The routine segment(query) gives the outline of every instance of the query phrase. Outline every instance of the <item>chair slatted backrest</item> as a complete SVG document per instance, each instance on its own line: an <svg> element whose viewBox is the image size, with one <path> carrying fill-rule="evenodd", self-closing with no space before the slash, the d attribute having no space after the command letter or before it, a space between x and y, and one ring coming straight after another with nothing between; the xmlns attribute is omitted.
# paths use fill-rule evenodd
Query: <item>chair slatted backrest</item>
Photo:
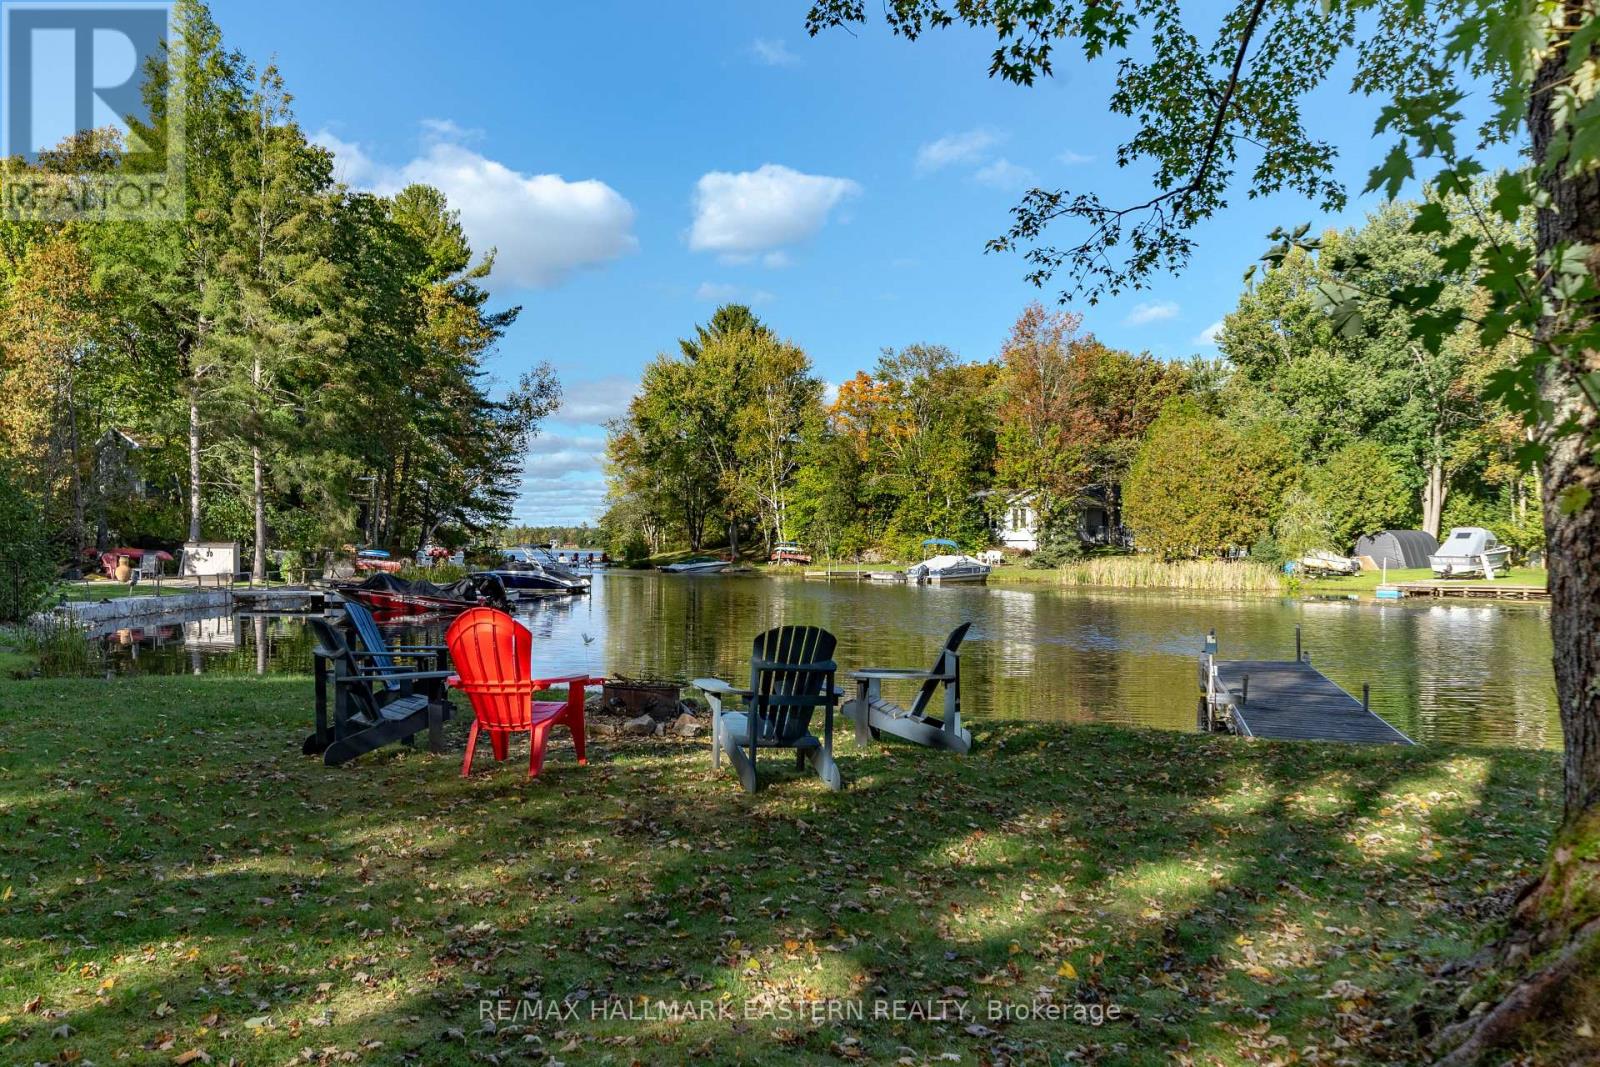
<svg viewBox="0 0 1600 1067"><path fill-rule="evenodd" d="M958 650L972 624L968 622L960 625L950 633L933 666L930 673L945 675L955 673L958 669ZM923 684L909 711L910 716L922 715L941 682L936 679L928 679Z"/></svg>
<svg viewBox="0 0 1600 1067"><path fill-rule="evenodd" d="M459 688L467 694L479 723L485 728L493 730L527 729L531 721L533 688L531 664L532 636L529 630L509 615L496 609L478 606L461 613L446 631L445 639L459 682Z"/></svg>
<svg viewBox="0 0 1600 1067"><path fill-rule="evenodd" d="M754 640L751 663L751 683L758 736L767 741L792 741L806 734L815 709L828 701L827 689L832 683L838 666L832 659L837 639L826 630L809 626L782 626L761 634Z"/></svg>
<svg viewBox="0 0 1600 1067"><path fill-rule="evenodd" d="M320 646L313 653L328 659L332 664L335 678L350 677L359 677L361 673L358 663L342 633L324 617L314 615L307 617ZM378 704L370 683L339 685L335 682L338 696L348 697L354 704L357 710L375 721L379 718Z"/></svg>
<svg viewBox="0 0 1600 1067"><path fill-rule="evenodd" d="M388 672L400 670L392 656L388 654L388 646L371 612L362 604L350 599L345 605L346 616L350 621L366 652L375 653L369 660L372 667Z"/></svg>

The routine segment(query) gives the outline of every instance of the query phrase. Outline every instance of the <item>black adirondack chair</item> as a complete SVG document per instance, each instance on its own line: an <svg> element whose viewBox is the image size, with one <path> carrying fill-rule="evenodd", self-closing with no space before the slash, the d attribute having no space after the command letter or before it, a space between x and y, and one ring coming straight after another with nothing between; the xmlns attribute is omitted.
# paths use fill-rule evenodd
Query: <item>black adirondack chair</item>
<svg viewBox="0 0 1600 1067"><path fill-rule="evenodd" d="M870 668L852 673L857 695L845 707L844 714L854 722L856 742L865 746L871 738L886 734L931 747L967 754L972 746L971 732L961 725L959 648L971 625L965 622L950 633L931 669ZM909 710L881 697L881 683L885 681L922 681L922 685ZM942 685L945 693L942 718L928 714L928 708L936 691Z"/></svg>
<svg viewBox="0 0 1600 1067"><path fill-rule="evenodd" d="M372 665L370 650L355 651L336 627L322 617L312 616L309 620L319 643L313 650L314 662L316 731L301 746L305 755L321 754L326 765L335 766L396 741L414 745L417 733L428 730L430 751L443 752L443 724L451 712L444 685L451 673L446 670L409 671ZM328 683L333 685L332 718L328 714Z"/></svg>
<svg viewBox="0 0 1600 1067"><path fill-rule="evenodd" d="M833 718L842 694L835 686L837 665L831 658L836 645L835 636L817 627L785 626L768 631L755 639L751 659L751 681L748 689L739 689L719 679L696 679L692 684L706 695L712 711L713 767L719 767L724 749L746 791L754 793L759 787L755 758L760 747L794 750L798 769L809 764L831 790L843 789L842 777L832 755ZM810 732L811 721L818 707L824 710L823 735L820 739ZM732 698L742 701L742 712L724 710L724 701Z"/></svg>

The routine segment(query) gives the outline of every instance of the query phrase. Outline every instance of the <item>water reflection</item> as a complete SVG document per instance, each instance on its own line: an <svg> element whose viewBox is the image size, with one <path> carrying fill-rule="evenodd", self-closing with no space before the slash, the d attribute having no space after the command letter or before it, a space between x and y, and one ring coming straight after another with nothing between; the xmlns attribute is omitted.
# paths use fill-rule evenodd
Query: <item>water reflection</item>
<svg viewBox="0 0 1600 1067"><path fill-rule="evenodd" d="M679 680L707 676L746 678L751 640L760 631L786 622L821 625L838 635L841 667L929 665L949 630L964 620L974 623L963 651L963 707L976 722L986 714L1070 721L1122 722L1184 730L1194 728L1195 660L1203 633L1215 626L1224 656L1292 659L1296 623L1317 666L1352 693L1371 683L1374 708L1415 739L1559 747L1547 610L1543 606L1288 600L988 587L915 588L777 579L611 572L598 577L591 596L527 602L518 613L537 638L538 671L558 674L572 671ZM100 637L109 666L119 672L225 672L308 671L312 638L300 617L242 614L110 630ZM442 622L426 621L395 626L396 637L412 644L439 640Z"/></svg>

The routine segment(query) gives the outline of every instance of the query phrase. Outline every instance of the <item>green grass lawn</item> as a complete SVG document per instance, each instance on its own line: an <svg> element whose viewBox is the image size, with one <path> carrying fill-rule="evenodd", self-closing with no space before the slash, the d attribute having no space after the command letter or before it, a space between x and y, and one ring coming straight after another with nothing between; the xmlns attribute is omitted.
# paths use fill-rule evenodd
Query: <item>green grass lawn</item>
<svg viewBox="0 0 1600 1067"><path fill-rule="evenodd" d="M771 785L748 798L728 772L711 773L706 741L590 742L590 767L576 767L563 734L540 780L525 780L525 749L463 781L458 758L394 749L333 770L298 754L309 723L306 679L200 677L0 682L0 1060L5 1062L426 1064L743 1062L1062 1063L1070 1056L1107 1063L1407 1062L1422 1056L1416 1013L1451 1009L1461 990L1444 966L1469 955L1512 884L1537 869L1559 800L1556 754L1440 747L1367 749L1284 745L1105 727L976 722L979 748L967 759L908 747L837 745L849 789L834 795L779 756L762 760ZM498 1000L521 1017L485 1025L480 1004Z"/></svg>
<svg viewBox="0 0 1600 1067"><path fill-rule="evenodd" d="M116 599L133 596L175 595L196 592L194 585L171 585L163 583L158 587L154 581L145 581L135 584L107 580L63 583L57 587L60 598L67 602L96 602L106 599Z"/></svg>

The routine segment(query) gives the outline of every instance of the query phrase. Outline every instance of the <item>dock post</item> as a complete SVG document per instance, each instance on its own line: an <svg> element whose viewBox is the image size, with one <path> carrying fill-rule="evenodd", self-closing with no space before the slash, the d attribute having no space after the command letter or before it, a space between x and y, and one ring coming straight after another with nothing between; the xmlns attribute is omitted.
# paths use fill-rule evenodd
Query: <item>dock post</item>
<svg viewBox="0 0 1600 1067"><path fill-rule="evenodd" d="M1249 689L1249 674L1247 673L1242 676L1242 680L1240 702L1241 706L1248 705Z"/></svg>
<svg viewBox="0 0 1600 1067"><path fill-rule="evenodd" d="M1296 624L1295 629L1296 653L1296 662L1302 660L1302 629L1300 624Z"/></svg>
<svg viewBox="0 0 1600 1067"><path fill-rule="evenodd" d="M1364 711L1370 713L1370 683L1364 682L1362 688L1362 706Z"/></svg>

